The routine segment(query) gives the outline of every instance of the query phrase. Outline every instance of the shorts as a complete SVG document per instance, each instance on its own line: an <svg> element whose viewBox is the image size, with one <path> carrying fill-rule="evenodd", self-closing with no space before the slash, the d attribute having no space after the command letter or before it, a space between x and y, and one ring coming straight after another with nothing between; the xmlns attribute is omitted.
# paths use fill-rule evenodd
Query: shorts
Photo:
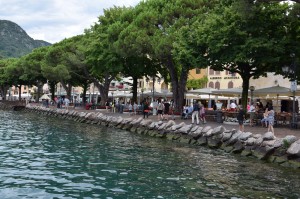
<svg viewBox="0 0 300 199"><path fill-rule="evenodd" d="M243 120L238 120L239 125L243 125Z"/></svg>
<svg viewBox="0 0 300 199"><path fill-rule="evenodd" d="M203 113L199 115L201 116L199 117L204 118L205 117L205 113Z"/></svg>
<svg viewBox="0 0 300 199"><path fill-rule="evenodd" d="M158 110L158 112L157 110L158 114L162 114L162 110Z"/></svg>

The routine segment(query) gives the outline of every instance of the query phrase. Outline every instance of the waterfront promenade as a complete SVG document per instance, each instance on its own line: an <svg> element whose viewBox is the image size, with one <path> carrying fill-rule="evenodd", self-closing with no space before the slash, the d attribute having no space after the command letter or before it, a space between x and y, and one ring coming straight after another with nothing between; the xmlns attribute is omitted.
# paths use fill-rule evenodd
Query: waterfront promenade
<svg viewBox="0 0 300 199"><path fill-rule="evenodd" d="M297 137L298 138L300 138L300 129L292 129L288 127L290 126L285 126L277 125L279 126L275 127L274 126L275 136L279 138L283 138L288 135L293 135ZM120 116L124 118L130 118L128 117L135 118L139 118L144 116L140 114L135 115L133 114L131 115L127 112L121 113L117 113L107 112L107 110L103 109L90 110L86 110L82 108L76 108L75 110L81 112L81 111L86 112L100 112L107 115L118 117ZM234 129L239 129L238 124L229 123L223 122L225 123L218 123L214 121L207 121L207 123L205 124L199 124L202 126L211 126L212 128L217 127L222 125L223 126L227 129L229 130ZM250 132L254 134L264 134L266 133L268 129L260 125L254 126L252 127L246 124L244 130L245 128L245 132ZM191 119L188 119L184 120L179 117L181 116L174 116L174 120L176 124L183 122L186 124L191 124ZM155 115L149 115L148 119L154 121L159 121L159 118ZM72 108L69 108L69 110L74 110L72 106ZM169 118L172 119L172 117L170 114Z"/></svg>

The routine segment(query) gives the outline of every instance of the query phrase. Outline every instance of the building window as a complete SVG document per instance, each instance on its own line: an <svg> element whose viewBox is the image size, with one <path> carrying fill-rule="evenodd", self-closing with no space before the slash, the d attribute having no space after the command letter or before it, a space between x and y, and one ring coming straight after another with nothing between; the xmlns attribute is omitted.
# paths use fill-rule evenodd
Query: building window
<svg viewBox="0 0 300 199"><path fill-rule="evenodd" d="M215 71L215 75L220 75L220 71Z"/></svg>
<svg viewBox="0 0 300 199"><path fill-rule="evenodd" d="M228 88L233 88L233 82L231 80L228 84Z"/></svg>
<svg viewBox="0 0 300 199"><path fill-rule="evenodd" d="M209 82L209 88L214 88L214 83L213 82Z"/></svg>
<svg viewBox="0 0 300 199"><path fill-rule="evenodd" d="M216 82L215 85L215 89L220 89L220 82Z"/></svg>
<svg viewBox="0 0 300 199"><path fill-rule="evenodd" d="M196 68L196 74L200 74L201 72L202 71L198 68Z"/></svg>
<svg viewBox="0 0 300 199"><path fill-rule="evenodd" d="M209 75L214 75L214 70L213 69L209 69Z"/></svg>
<svg viewBox="0 0 300 199"><path fill-rule="evenodd" d="M24 90L28 89L26 88L28 87L24 86Z"/></svg>
<svg viewBox="0 0 300 199"><path fill-rule="evenodd" d="M236 73L228 73L233 77L237 76L236 75Z"/></svg>

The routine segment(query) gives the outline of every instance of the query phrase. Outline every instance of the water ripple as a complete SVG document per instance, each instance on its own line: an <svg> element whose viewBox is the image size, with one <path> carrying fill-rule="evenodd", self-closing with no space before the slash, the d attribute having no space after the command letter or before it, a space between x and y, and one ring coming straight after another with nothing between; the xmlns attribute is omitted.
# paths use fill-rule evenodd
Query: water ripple
<svg viewBox="0 0 300 199"><path fill-rule="evenodd" d="M287 169L249 158L242 157L203 147L186 146L150 137L146 137L115 129L77 123L67 120L46 117L27 113L1 111L0 116L0 199L10 198L14 199L23 198L92 198L119 199L128 198L161 198L165 199L198 198L300 198L300 192L299 171Z"/></svg>

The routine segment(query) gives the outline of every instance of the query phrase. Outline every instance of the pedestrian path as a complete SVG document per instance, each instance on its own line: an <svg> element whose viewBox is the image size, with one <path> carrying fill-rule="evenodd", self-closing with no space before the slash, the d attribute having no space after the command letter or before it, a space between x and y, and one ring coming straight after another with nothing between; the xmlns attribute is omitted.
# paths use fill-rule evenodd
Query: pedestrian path
<svg viewBox="0 0 300 199"><path fill-rule="evenodd" d="M287 127L279 126L274 128L275 134L276 137L283 138L288 135L293 135L297 137L298 138L300 138L300 129L291 129ZM100 112L107 115L119 117L120 116L124 118L136 118L143 117L143 115L133 115L135 114L130 115L130 114L126 112L122 113L114 113L108 112L104 109L98 109L96 110L82 110L85 111L89 111ZM223 125L222 126L229 130L234 129L239 129L238 124L229 123L223 122L225 123L219 123L212 121L207 121L207 123L205 124L199 124L202 126L210 126L213 128ZM264 134L266 133L268 129L259 125L258 126L254 126L252 127L248 125L245 125L245 132L250 132L254 134ZM181 116L174 116L170 115L168 119L174 119L175 123L179 124L180 123L184 122L186 124L191 124L191 119L188 119L184 120L179 117ZM150 115L148 119L147 117L146 119L154 121L158 121L160 120L157 115Z"/></svg>

